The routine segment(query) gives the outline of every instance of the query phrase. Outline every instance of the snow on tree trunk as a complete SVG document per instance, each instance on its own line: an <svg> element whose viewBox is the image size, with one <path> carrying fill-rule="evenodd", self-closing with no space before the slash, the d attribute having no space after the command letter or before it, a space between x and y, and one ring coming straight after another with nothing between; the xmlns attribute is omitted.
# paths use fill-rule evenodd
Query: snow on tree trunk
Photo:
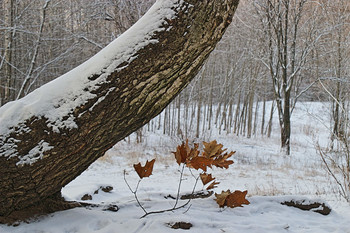
<svg viewBox="0 0 350 233"><path fill-rule="evenodd" d="M162 111L191 80L197 73L208 56L222 36L231 21L239 0L206 0L202 1L190 0L158 0L150 10L130 29L89 60L66 74L45 85L19 100L7 104L0 108L0 221L11 214L53 199L59 200L60 189L79 175L116 143L141 127ZM53 205L51 212L63 208Z"/></svg>

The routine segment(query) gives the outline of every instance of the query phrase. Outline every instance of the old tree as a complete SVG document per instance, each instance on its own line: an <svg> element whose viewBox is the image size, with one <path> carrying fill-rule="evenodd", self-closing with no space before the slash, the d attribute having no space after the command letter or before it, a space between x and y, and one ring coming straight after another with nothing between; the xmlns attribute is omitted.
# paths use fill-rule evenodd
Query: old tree
<svg viewBox="0 0 350 233"><path fill-rule="evenodd" d="M115 144L145 124L162 111L191 80L197 73L208 56L222 36L231 21L239 0L158 0L155 4L134 26L96 55L82 65L36 90L20 100L6 104L0 110L0 222L9 222L38 213L46 213L73 207L79 203L65 203L60 193L62 188L85 170Z"/></svg>

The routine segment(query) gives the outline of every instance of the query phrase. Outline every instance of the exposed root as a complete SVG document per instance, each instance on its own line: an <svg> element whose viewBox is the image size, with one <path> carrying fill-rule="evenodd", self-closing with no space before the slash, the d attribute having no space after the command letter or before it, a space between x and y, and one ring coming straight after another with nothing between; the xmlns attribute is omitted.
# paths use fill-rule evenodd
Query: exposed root
<svg viewBox="0 0 350 233"><path fill-rule="evenodd" d="M90 208L103 207L102 210L107 211L117 212L119 210L118 206L113 204L107 205L103 205L87 203L83 202L67 201L61 196L61 193L59 193L49 197L48 198L21 210L16 210L12 212L6 216L0 216L0 224L6 224L14 226L18 226L21 222L28 223L35 221L41 216L44 216L55 212L60 211L66 210L79 207L84 207L90 209Z"/></svg>
<svg viewBox="0 0 350 233"><path fill-rule="evenodd" d="M25 222L27 223L31 222L35 220L40 216L49 214L54 212L59 211L70 209L83 206L78 202L66 201L61 195L61 193L58 193L30 206L20 210L16 210L12 212L6 216L0 216L0 224L6 224L16 226L21 222Z"/></svg>

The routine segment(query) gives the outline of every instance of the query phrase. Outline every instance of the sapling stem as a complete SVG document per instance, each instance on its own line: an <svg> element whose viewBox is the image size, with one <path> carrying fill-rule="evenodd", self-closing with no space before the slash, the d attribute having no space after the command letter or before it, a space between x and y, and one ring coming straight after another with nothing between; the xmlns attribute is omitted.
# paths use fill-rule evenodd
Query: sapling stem
<svg viewBox="0 0 350 233"><path fill-rule="evenodd" d="M180 178L178 186L177 194L175 203L173 208L177 208L175 207L177 206L180 194L180 192L182 181L184 171L185 165L186 164L182 164L182 170L181 168Z"/></svg>
<svg viewBox="0 0 350 233"><path fill-rule="evenodd" d="M133 190L132 189L128 182L127 183L126 176L126 172L124 169L124 180L127 185L129 189L134 195L135 198L137 202L140 207L145 213L146 214L148 213L142 205L139 200L137 196L137 192L139 187L139 185L142 179L139 179L139 180L136 187L135 191Z"/></svg>

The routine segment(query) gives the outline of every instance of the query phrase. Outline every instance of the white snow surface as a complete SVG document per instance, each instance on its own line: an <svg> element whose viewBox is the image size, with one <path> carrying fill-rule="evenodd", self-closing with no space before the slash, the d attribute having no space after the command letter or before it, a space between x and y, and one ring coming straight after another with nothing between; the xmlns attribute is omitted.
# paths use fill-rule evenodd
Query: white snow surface
<svg viewBox="0 0 350 233"><path fill-rule="evenodd" d="M29 224L23 223L16 227L0 225L0 233L143 233L187 232L204 233L331 233L350 233L350 205L338 196L337 187L326 173L315 150L313 141L318 139L322 145L328 136L327 128L320 121L328 122L328 105L320 103L299 103L293 113L292 122L293 127L291 156L284 156L279 149L279 134L277 121L275 121L271 138L255 137L249 139L224 132L220 134L214 127L206 141L215 139L226 148L237 151L233 158L235 163L227 170L213 169L212 174L220 183L214 191L220 194L222 190L248 190L249 205L233 209L229 208L220 209L212 196L208 198L192 200L190 209L185 208L170 212L152 215L140 219L143 213L124 181L123 174L126 170L126 178L133 189L137 186L138 177L133 168L133 164L156 158L152 175L141 182L138 193L140 201L148 211L167 209L174 205L174 200L163 198L169 195L176 196L179 174L179 168L171 153L182 140L162 135L162 129L153 133L144 132L144 143L135 144L135 135L130 136L130 144L126 141L120 142L107 152L105 157L92 164L90 168L63 189L63 194L67 200L79 200L85 194L93 195L91 203L106 204L115 204L120 208L118 212L103 211L103 207L90 208L80 208L59 212L38 218ZM305 200L305 203L319 201L327 203L332 209L331 214L326 216L316 213L282 205L280 202L290 200ZM192 175L186 170L181 190L182 194L191 192L194 182ZM172 230L168 225L180 221L193 223L191 230ZM101 192L95 193L100 187L110 185L115 188L109 193ZM201 190L203 185L198 185L197 190Z"/></svg>
<svg viewBox="0 0 350 233"><path fill-rule="evenodd" d="M77 127L72 116L65 121L62 117L71 115L73 109L84 104L95 95L90 93L99 86L97 85L105 82L106 77L119 65L125 62L129 63L136 58L136 52L150 43L157 43L158 41L151 38L155 32L165 30L161 25L166 24L165 19L171 19L176 16L174 9L180 6L182 1L178 0L158 0L152 7L136 24L94 56L79 66L58 78L39 88L20 100L8 103L0 108L0 135L6 135L11 132L9 128L18 125L33 116L41 116L47 118L51 127L58 132L60 128L72 128ZM88 78L96 74L102 74L99 78L93 81L89 81Z"/></svg>

